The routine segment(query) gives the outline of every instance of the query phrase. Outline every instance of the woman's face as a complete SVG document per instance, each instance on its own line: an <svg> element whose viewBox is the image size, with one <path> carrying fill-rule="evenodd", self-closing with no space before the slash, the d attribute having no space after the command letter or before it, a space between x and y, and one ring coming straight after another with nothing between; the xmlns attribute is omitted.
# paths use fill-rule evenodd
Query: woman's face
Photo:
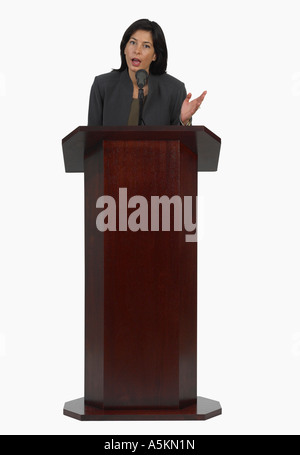
<svg viewBox="0 0 300 455"><path fill-rule="evenodd" d="M149 74L149 69L152 62L156 60L156 56L153 44L152 36L151 32L142 30L138 30L133 33L126 45L124 52L130 76L134 77L136 72L141 69L146 70Z"/></svg>

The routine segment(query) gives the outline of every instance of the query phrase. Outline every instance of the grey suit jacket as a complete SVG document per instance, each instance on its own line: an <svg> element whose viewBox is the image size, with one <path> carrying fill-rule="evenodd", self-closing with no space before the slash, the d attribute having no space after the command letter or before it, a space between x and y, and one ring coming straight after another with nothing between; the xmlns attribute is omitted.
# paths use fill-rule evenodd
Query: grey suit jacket
<svg viewBox="0 0 300 455"><path fill-rule="evenodd" d="M88 121L88 126L127 126L132 101L133 89L133 85L127 70L121 72L113 71L96 77L91 88L89 104ZM162 75L154 75L150 73L148 81L148 95L143 110L143 118L145 125L153 126L176 125L180 125L180 114L182 104L187 94L184 83L166 73Z"/></svg>

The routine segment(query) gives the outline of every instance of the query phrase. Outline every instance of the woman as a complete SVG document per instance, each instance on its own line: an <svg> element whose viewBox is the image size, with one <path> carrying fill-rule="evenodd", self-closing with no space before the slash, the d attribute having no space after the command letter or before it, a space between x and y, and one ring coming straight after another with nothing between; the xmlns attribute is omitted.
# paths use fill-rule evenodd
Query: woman
<svg viewBox="0 0 300 455"><path fill-rule="evenodd" d="M191 93L187 94L185 86L182 82L166 73L167 63L167 48L165 38L161 27L155 22L146 19L142 19L133 23L125 32L120 45L121 55L121 65L119 69L96 77L92 86L90 96L88 119L88 126L111 126L138 125L139 110L138 89L136 77L136 71L143 69L150 75L144 87L143 124L156 126L161 125L190 125L193 114L197 111L204 99L206 91L196 99L191 100Z"/></svg>

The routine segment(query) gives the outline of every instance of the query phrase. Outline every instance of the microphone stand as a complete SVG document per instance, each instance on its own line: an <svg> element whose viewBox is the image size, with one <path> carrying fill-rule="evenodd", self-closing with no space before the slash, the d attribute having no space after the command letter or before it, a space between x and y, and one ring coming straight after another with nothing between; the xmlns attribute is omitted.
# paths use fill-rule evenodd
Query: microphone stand
<svg viewBox="0 0 300 455"><path fill-rule="evenodd" d="M146 83L148 76L149 76L146 70L142 69L138 70L135 74L137 82L138 87L139 111L139 118L138 125L141 125L146 123L143 120L142 115L144 103L144 91L143 89Z"/></svg>
<svg viewBox="0 0 300 455"><path fill-rule="evenodd" d="M144 103L144 92L143 88L139 88L138 94L139 104L139 119L138 124L139 126L143 124L141 123L145 123L144 122L142 118L142 115Z"/></svg>

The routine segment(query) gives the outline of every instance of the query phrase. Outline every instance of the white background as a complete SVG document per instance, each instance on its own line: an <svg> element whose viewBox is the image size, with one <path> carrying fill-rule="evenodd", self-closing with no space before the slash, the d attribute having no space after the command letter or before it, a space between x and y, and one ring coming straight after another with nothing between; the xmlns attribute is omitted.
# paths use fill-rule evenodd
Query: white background
<svg viewBox="0 0 300 455"><path fill-rule="evenodd" d="M299 1L182 0L137 2L85 0L35 1L0 0L0 98L1 196L0 427L1 434L154 434L299 434L300 332L299 245L299 167L300 163L299 116L300 112ZM119 45L124 31L132 22L143 17L157 21L165 32L169 53L168 73L185 82L187 90L197 97L206 89L208 93L202 107L194 117L193 124L204 125L223 139L218 172L199 174L199 194L202 198L199 250L199 308L198 395L221 401L223 415L204 422L79 422L62 415L64 402L83 396L83 273L83 175L64 173L61 139L79 125L86 125L89 93L94 76L120 66Z"/></svg>

